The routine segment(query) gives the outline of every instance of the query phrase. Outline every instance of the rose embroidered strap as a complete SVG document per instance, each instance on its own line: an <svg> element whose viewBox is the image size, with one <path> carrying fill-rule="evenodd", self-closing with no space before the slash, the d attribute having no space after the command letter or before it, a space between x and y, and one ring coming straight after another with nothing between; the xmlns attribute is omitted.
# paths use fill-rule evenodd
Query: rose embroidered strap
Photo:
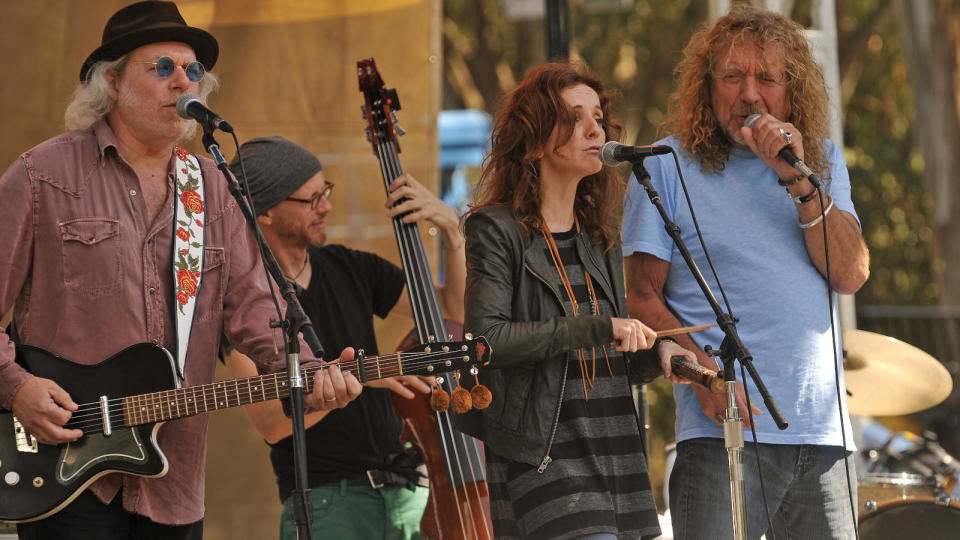
<svg viewBox="0 0 960 540"><path fill-rule="evenodd" d="M174 200L174 212L175 224L173 266L176 305L177 361L180 378L184 378L184 368L192 325L198 291L200 286L203 261L204 223L205 210L203 197L204 191L203 179L197 158L177 145L175 151L177 160L176 189Z"/></svg>

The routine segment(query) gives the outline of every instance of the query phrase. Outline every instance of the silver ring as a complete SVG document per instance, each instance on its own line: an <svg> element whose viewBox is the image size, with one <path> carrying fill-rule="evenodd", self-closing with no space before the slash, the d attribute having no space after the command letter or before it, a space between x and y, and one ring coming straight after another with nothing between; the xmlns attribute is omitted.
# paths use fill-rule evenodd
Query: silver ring
<svg viewBox="0 0 960 540"><path fill-rule="evenodd" d="M791 144L792 140L792 133L788 131L786 131L781 127L780 126L779 131L780 135L786 140L787 144Z"/></svg>

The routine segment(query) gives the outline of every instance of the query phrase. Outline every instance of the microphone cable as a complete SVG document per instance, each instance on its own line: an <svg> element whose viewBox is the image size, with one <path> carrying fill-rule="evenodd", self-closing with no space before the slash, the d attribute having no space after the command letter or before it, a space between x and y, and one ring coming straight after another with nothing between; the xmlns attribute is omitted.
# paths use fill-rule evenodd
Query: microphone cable
<svg viewBox="0 0 960 540"><path fill-rule="evenodd" d="M859 540L857 512L853 499L853 489L851 485L851 478L850 463L846 456L847 452L846 424L844 418L842 403L842 396L840 384L840 363L837 342L836 319L834 315L833 289L831 283L831 270L830 265L826 215L823 188L816 186L821 213L820 221L821 225L824 251L825 272L831 333L836 391L838 412L840 422L842 446L842 457L844 464L847 494L853 522L853 528L856 540Z"/></svg>

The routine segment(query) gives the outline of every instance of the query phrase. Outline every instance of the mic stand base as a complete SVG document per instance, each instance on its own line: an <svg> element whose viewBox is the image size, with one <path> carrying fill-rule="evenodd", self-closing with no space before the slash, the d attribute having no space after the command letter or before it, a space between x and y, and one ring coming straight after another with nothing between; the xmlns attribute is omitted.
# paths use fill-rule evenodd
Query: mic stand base
<svg viewBox="0 0 960 540"><path fill-rule="evenodd" d="M743 465L742 454L744 446L744 438L743 423L735 403L735 382L727 381L727 407L723 423L724 441L728 456L728 460L733 530L735 540L747 540L747 522L745 498L745 483L743 473Z"/></svg>

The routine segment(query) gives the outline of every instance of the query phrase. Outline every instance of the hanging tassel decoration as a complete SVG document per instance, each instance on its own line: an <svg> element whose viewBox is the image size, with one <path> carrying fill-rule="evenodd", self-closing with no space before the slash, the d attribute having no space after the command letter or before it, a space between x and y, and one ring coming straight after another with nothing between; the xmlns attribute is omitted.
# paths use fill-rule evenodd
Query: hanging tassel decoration
<svg viewBox="0 0 960 540"><path fill-rule="evenodd" d="M492 393L485 385L481 384L478 378L478 369L474 366L470 367L470 372L475 378L475 384L470 392L474 408L482 410L488 407L492 401Z"/></svg>
<svg viewBox="0 0 960 540"><path fill-rule="evenodd" d="M437 377L437 386L430 395L430 405L433 410L437 412L441 412L447 410L450 405L450 395L442 388L443 378L441 377Z"/></svg>
<svg viewBox="0 0 960 540"><path fill-rule="evenodd" d="M452 404L455 411L459 414L465 413L473 407L473 403L470 391L469 392L459 384L459 372L455 373L457 379L458 385L452 394Z"/></svg>

